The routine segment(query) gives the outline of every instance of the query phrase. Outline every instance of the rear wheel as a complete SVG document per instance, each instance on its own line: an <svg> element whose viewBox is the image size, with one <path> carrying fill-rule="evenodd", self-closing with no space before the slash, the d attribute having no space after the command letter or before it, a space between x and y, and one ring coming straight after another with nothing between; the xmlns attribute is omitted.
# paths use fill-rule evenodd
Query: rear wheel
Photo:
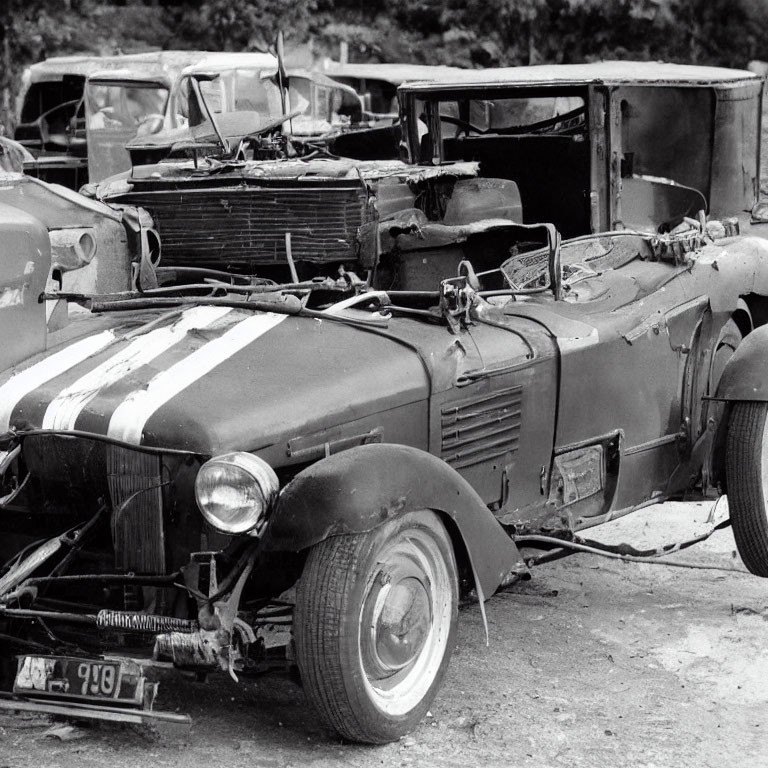
<svg viewBox="0 0 768 768"><path fill-rule="evenodd" d="M364 534L334 536L315 546L310 552L297 592L294 626L297 661L307 696L324 721L349 740L383 744L397 739L414 728L425 714L440 685L451 655L457 619L457 585L456 564L448 532L434 512L424 510L408 513Z"/></svg>
<svg viewBox="0 0 768 768"><path fill-rule="evenodd" d="M748 569L757 576L768 577L768 403L739 402L734 404L729 423L727 443L726 469L729 507L734 536L739 553Z"/></svg>

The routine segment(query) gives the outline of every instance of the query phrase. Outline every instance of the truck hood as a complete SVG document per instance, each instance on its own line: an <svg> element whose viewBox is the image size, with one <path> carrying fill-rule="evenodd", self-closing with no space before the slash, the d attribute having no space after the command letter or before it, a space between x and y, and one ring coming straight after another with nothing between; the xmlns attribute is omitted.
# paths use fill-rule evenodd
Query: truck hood
<svg viewBox="0 0 768 768"><path fill-rule="evenodd" d="M111 316L101 323L83 321L90 332L33 358L0 375L0 433L13 427L87 431L132 444L188 450L210 456L227 450L257 450L283 440L346 423L428 398L430 380L417 351L395 340L335 321L213 306L196 306L171 312L149 311Z"/></svg>

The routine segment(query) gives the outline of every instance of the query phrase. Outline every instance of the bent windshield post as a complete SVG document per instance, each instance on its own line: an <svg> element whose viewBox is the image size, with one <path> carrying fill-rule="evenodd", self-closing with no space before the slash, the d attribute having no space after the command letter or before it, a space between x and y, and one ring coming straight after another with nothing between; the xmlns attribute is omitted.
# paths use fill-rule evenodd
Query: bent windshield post
<svg viewBox="0 0 768 768"><path fill-rule="evenodd" d="M202 94L201 85L203 83L215 81L219 76L213 76L209 78L203 75L195 75L190 79L192 90L206 117L211 124L214 130L223 150L226 156L230 153L230 145L226 138L222 133L221 129L207 100Z"/></svg>

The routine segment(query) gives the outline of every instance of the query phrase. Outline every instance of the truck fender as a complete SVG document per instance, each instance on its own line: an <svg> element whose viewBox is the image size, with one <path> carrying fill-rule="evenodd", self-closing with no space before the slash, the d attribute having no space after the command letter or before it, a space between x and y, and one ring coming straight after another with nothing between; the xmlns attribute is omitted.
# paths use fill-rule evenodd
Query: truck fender
<svg viewBox="0 0 768 768"><path fill-rule="evenodd" d="M747 335L737 348L724 367L715 396L715 400L734 401L768 401L768 325L763 325Z"/></svg>
<svg viewBox="0 0 768 768"><path fill-rule="evenodd" d="M453 521L466 549L479 590L486 596L492 594L512 571L526 572L526 567L517 547L470 484L445 462L426 452L412 447L392 444L369 444L344 451L317 462L296 475L282 490L266 530L262 546L269 550L297 551L310 547L331 536L367 532L388 520L409 511L431 509L447 516Z"/></svg>

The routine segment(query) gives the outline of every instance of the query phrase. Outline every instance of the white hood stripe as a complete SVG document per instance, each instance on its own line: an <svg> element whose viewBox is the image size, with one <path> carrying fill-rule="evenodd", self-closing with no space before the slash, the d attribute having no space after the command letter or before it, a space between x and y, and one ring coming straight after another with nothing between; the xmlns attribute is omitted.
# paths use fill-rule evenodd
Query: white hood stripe
<svg viewBox="0 0 768 768"><path fill-rule="evenodd" d="M283 321L288 316L262 312L249 317L228 330L221 336L208 342L187 357L152 378L145 389L135 390L115 409L109 424L107 436L134 444L141 444L144 429L151 416L167 402L226 360Z"/></svg>
<svg viewBox="0 0 768 768"><path fill-rule="evenodd" d="M14 410L25 396L37 388L57 377L108 346L116 337L112 330L107 330L92 336L88 337L72 344L11 377L7 382L0 387L0 432L8 431Z"/></svg>
<svg viewBox="0 0 768 768"><path fill-rule="evenodd" d="M198 306L184 311L176 322L168 326L156 328L145 334L135 337L130 343L108 359L61 391L48 405L42 423L44 429L70 430L75 428L76 420L82 412L104 389L118 382L135 370L159 357L184 338L188 331L209 326L231 311L230 307Z"/></svg>

